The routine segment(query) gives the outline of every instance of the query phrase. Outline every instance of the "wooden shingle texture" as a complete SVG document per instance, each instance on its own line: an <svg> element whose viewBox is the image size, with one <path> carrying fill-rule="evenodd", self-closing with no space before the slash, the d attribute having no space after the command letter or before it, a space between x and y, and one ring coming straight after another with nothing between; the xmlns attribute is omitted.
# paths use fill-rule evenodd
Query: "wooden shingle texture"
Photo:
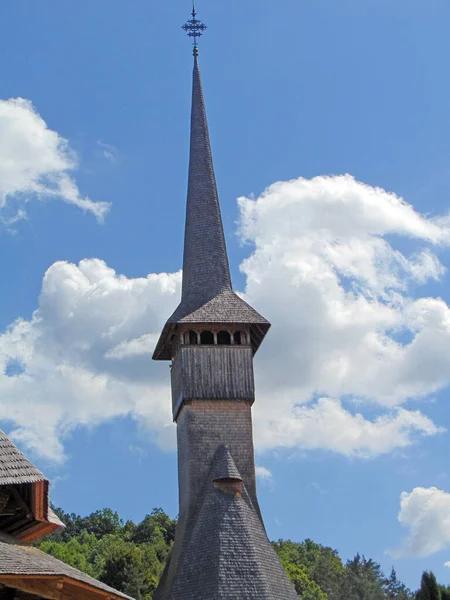
<svg viewBox="0 0 450 600"><path fill-rule="evenodd" d="M175 325L185 323L200 324L213 323L253 325L255 331L252 337L255 352L270 327L270 323L236 294L232 289L229 265L211 149L205 105L198 59L195 57L193 76L190 155L183 266L182 296L180 305L166 323L154 353L154 360L171 360L170 339Z"/></svg>
<svg viewBox="0 0 450 600"><path fill-rule="evenodd" d="M176 556L172 555L169 561L176 560L177 565L168 565L155 600L297 600L297 594L268 539L263 525L244 486L239 494L225 492L213 485L218 479L231 480L242 480L227 447L221 447L218 451L205 488L202 502L195 519L186 532Z"/></svg>
<svg viewBox="0 0 450 600"><path fill-rule="evenodd" d="M4 432L0 430L0 486L29 483L34 483L43 481L47 481L46 477L27 459L9 439Z"/></svg>
<svg viewBox="0 0 450 600"><path fill-rule="evenodd" d="M67 577L108 593L114 596L130 600L130 597L115 590L74 568L69 566L53 557L32 546L18 543L16 539L5 534L0 533L0 576L4 575L31 576L52 576Z"/></svg>

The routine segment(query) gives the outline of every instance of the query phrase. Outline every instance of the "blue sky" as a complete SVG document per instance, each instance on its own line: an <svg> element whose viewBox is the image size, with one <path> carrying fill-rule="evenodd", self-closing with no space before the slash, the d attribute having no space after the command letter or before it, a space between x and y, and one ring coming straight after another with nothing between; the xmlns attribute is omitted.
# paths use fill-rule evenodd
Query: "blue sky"
<svg viewBox="0 0 450 600"><path fill-rule="evenodd" d="M311 539L337 548L345 559L358 551L378 560L387 571L395 563L399 576L415 589L423 569L433 569L442 583L450 583L450 553L448 456L450 449L448 404L450 329L448 186L450 158L448 1L442 0L294 0L209 3L199 0L197 10L210 29L201 43L201 65L225 227L235 286L274 324L256 360L258 399L255 413L257 461L260 471L259 495L270 538ZM1 425L53 480L53 500L68 511L86 513L108 505L125 517L139 520L156 505L177 514L176 460L169 421L168 366L150 363L151 346L179 293L187 171L192 55L180 28L191 8L188 1L105 0L68 2L11 0L2 4L0 27L2 70L0 118L0 309Z"/></svg>

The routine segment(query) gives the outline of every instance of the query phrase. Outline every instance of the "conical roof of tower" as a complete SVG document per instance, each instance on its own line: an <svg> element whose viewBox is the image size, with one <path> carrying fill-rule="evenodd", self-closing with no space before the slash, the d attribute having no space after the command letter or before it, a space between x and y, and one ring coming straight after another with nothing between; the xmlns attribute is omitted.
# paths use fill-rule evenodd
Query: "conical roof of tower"
<svg viewBox="0 0 450 600"><path fill-rule="evenodd" d="M237 295L232 289L230 271L215 175L198 58L195 53L193 80L189 173L184 248L182 294L181 303L166 324L154 353L154 359L167 360L171 358L170 347L170 340L175 325L182 323L212 324L217 323L246 324L251 326L252 346L256 351L270 326L269 322Z"/></svg>
<svg viewBox="0 0 450 600"><path fill-rule="evenodd" d="M263 525L243 484L239 491L214 486L217 473L221 474L220 479L236 479L237 468L227 448L223 447L218 450L208 479L202 502L189 536L185 541L176 566L172 564L172 577L170 577L171 567L169 563L163 589L158 590L157 598L163 600L184 600L189 597L198 600L272 600L297 600L297 595L268 539Z"/></svg>

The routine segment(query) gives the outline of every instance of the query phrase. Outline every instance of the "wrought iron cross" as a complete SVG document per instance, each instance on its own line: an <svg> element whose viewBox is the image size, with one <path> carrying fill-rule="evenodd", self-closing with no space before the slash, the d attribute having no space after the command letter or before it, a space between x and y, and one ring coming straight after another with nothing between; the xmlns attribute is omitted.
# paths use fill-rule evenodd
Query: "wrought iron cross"
<svg viewBox="0 0 450 600"><path fill-rule="evenodd" d="M194 5L192 12L192 18L185 23L182 27L189 37L193 38L194 42L194 55L197 56L198 54L198 46L197 42L198 38L202 36L207 27L205 24L196 18L197 14Z"/></svg>

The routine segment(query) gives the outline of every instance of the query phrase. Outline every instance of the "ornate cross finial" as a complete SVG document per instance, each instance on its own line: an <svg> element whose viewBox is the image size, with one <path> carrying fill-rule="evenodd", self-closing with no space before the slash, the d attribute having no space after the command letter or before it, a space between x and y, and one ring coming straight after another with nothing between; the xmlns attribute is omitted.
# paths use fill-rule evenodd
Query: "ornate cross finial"
<svg viewBox="0 0 450 600"><path fill-rule="evenodd" d="M185 23L181 28L184 29L188 36L194 39L194 56L198 56L198 46L197 42L198 38L202 36L204 31L208 28L206 25L196 18L197 15L194 4L191 16L192 14L192 18Z"/></svg>

